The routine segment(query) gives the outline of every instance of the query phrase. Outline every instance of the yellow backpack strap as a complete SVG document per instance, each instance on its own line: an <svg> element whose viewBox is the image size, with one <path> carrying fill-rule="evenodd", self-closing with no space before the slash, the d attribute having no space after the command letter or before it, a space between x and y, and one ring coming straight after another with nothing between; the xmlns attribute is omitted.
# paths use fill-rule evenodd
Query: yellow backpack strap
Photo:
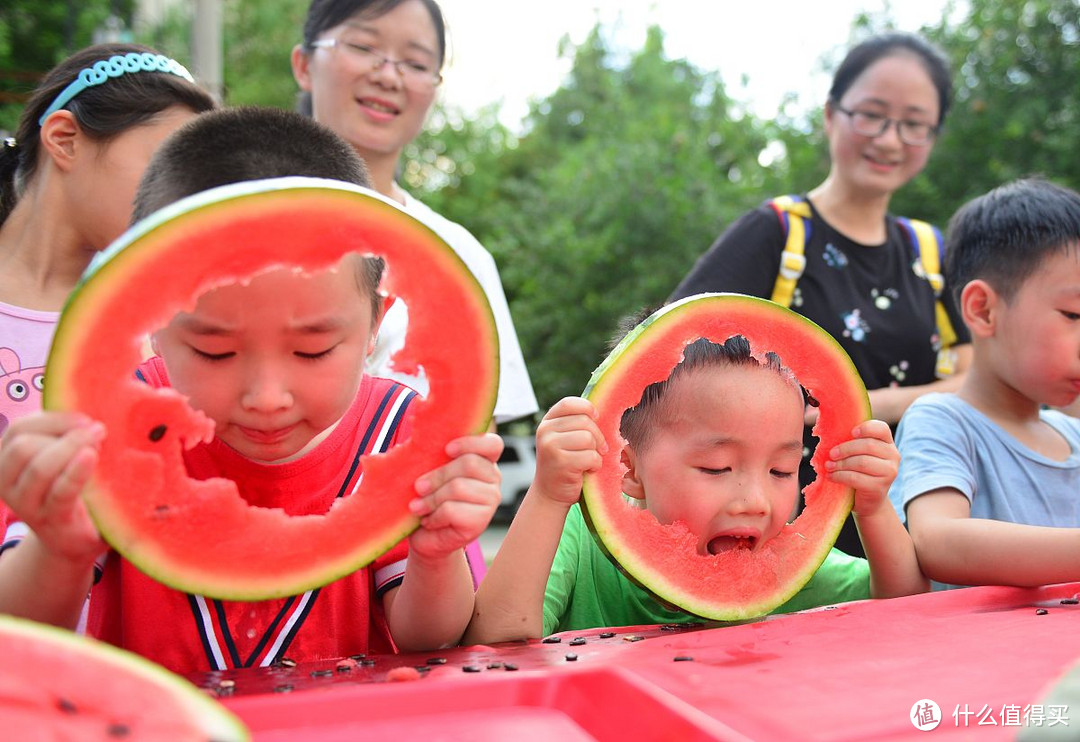
<svg viewBox="0 0 1080 742"><path fill-rule="evenodd" d="M772 301L785 307L790 307L793 301L795 287L805 268L805 246L808 236L808 226L807 221L811 216L809 205L801 198L790 196L780 196L768 202L777 214L786 233L785 247L781 254L780 266L771 297Z"/></svg>
<svg viewBox="0 0 1080 742"><path fill-rule="evenodd" d="M919 258L922 269L935 294L935 315L940 344L936 368L937 377L943 378L955 372L956 353L952 346L956 343L957 337L942 300L945 283L940 262L942 240L937 229L927 222L899 217L898 222L907 230Z"/></svg>

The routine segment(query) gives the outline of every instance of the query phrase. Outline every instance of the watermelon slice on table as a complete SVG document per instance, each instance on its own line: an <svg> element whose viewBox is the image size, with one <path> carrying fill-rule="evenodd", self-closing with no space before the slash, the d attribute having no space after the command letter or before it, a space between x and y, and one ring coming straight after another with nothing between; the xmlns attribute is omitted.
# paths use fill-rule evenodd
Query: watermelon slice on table
<svg viewBox="0 0 1080 742"><path fill-rule="evenodd" d="M0 735L6 740L62 740L82 741L122 739L173 742L249 740L248 731L240 720L192 683L133 653L58 628L0 615L0 644L3 648L3 660L0 664Z"/></svg>
<svg viewBox="0 0 1080 742"><path fill-rule="evenodd" d="M416 478L448 461L444 446L456 437L485 431L492 416L498 380L498 343L493 316L482 288L455 252L429 229L378 193L339 182L308 178L285 178L228 185L187 198L141 221L96 258L66 304L57 329L45 377L45 409L78 411L105 424L107 432L96 471L84 494L89 511L107 542L147 574L177 589L221 599L256 600L292 595L325 584L364 566L416 529L419 520L407 510ZM384 454L364 459L362 485L324 515L290 517L281 511L248 506L230 480L195 481L186 476L181 450L212 435L212 423L173 390L154 389L134 378L144 339L209 289L285 265L310 272L326 269L351 252L385 257L388 267L382 288L408 305L411 317L405 346L394 359L399 368L425 367L431 385L427 399L416 401L411 439Z"/></svg>
<svg viewBox="0 0 1080 742"><path fill-rule="evenodd" d="M703 337L721 344L736 333L746 337L756 358L774 351L819 404L819 418L813 430L819 440L811 463L819 474L830 449L849 438L853 428L871 415L866 389L845 351L831 336L811 321L773 302L737 294L703 294L682 299L653 313L626 336L594 372L583 394L598 408L600 429L610 446L600 471L585 476L581 504L586 521L601 548L630 578L664 602L706 619L739 620L765 615L797 594L824 561L853 505L853 490L819 477L804 490L805 510L776 537L754 550L736 549L712 556L697 553L697 538L682 524L661 525L650 512L628 505L620 489L624 467L620 462L619 427L623 412L638 403L646 386L668 378L689 343Z"/></svg>

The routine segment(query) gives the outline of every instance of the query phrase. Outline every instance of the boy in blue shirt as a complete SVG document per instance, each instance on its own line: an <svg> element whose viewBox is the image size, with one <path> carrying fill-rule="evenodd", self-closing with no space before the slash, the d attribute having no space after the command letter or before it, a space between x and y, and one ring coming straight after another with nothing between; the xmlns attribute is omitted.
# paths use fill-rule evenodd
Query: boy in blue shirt
<svg viewBox="0 0 1080 742"><path fill-rule="evenodd" d="M956 585L1003 584L1025 586L1080 580L1080 420L1046 408L1068 406L1080 395L1080 194L1037 178L1006 184L964 205L950 221L947 266L949 284L956 287L959 307L972 336L974 362L957 393L928 395L915 403L904 416L897 432L903 465L889 494L899 514L906 519L924 573L937 583Z"/></svg>

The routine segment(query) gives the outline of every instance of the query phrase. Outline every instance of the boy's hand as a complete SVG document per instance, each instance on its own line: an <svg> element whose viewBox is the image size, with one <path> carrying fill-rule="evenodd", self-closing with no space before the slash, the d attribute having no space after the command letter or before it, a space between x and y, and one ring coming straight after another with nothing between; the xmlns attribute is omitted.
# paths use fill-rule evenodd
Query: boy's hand
<svg viewBox="0 0 1080 742"><path fill-rule="evenodd" d="M44 547L53 555L77 564L92 562L106 548L79 495L97 464L99 446L106 432L101 424L71 413L41 412L16 420L5 433L0 446L0 496L17 517L27 524Z"/></svg>
<svg viewBox="0 0 1080 742"><path fill-rule="evenodd" d="M853 487L855 491L854 512L861 517L871 516L882 507L892 507L888 500L888 491L898 472L900 454L894 443L889 425L880 420L871 419L857 426L852 432L852 439L833 448L825 465L830 480Z"/></svg>
<svg viewBox="0 0 1080 742"><path fill-rule="evenodd" d="M444 558L475 540L488 526L500 501L500 476L496 463L503 449L502 438L493 433L459 438L449 443L446 450L452 458L450 462L419 478L416 483L417 498L410 503L410 510L421 519L421 527L410 536L410 553L433 559Z"/></svg>
<svg viewBox="0 0 1080 742"><path fill-rule="evenodd" d="M596 422L597 412L591 402L579 397L567 397L556 403L545 416L537 430L537 466L533 487L538 493L552 501L570 505L579 500L584 473L598 470L602 463L602 456L607 450L606 442Z"/></svg>

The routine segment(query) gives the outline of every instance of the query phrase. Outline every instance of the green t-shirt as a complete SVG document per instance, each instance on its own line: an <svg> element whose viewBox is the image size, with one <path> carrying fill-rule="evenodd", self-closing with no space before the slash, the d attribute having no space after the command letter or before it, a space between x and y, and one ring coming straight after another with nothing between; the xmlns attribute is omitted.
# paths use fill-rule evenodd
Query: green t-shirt
<svg viewBox="0 0 1080 742"><path fill-rule="evenodd" d="M547 584L544 602L544 634L592 628L671 623L688 623L702 620L694 615L665 607L628 579L600 550L584 522L579 506L575 505L569 513ZM793 598L776 609L773 613L785 613L870 597L869 568L867 561L833 549L808 583Z"/></svg>

